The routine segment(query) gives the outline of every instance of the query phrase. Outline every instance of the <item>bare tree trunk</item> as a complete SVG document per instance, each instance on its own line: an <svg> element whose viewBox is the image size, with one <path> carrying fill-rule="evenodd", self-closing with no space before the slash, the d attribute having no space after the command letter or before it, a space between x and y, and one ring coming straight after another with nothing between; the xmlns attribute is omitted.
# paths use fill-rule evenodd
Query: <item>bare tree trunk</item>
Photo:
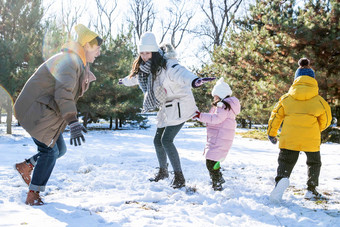
<svg viewBox="0 0 340 227"><path fill-rule="evenodd" d="M130 7L132 11L133 18L128 18L128 22L129 22L133 25L135 32L136 35L135 40L135 44L137 43L136 39L138 39L139 40L142 34L147 31L152 31L155 19L155 14L154 7L152 1L153 0L133 0L131 4L130 2Z"/></svg>
<svg viewBox="0 0 340 227"><path fill-rule="evenodd" d="M246 128L246 121L243 117L241 120L241 128Z"/></svg>
<svg viewBox="0 0 340 227"><path fill-rule="evenodd" d="M228 28L233 20L234 20L234 16L243 0L234 0L230 1L224 0L210 0L207 7L204 2L201 5L201 9L205 15L207 19L197 30L199 31L190 31L200 36L206 36L211 39L211 43L215 46L220 46L223 44ZM205 47L208 49L210 48Z"/></svg>
<svg viewBox="0 0 340 227"><path fill-rule="evenodd" d="M109 39L107 40L112 41L112 26L117 16L117 13L114 13L117 7L117 0L107 0L103 2L102 0L96 0L97 9L98 15L94 24L95 27L99 33L99 34L104 40Z"/></svg>
<svg viewBox="0 0 340 227"><path fill-rule="evenodd" d="M111 130L113 126L113 119L114 118L110 117L110 122L109 129Z"/></svg>
<svg viewBox="0 0 340 227"><path fill-rule="evenodd" d="M83 120L83 125L86 129L87 125L89 116L89 114L87 111L84 115Z"/></svg>
<svg viewBox="0 0 340 227"><path fill-rule="evenodd" d="M120 119L116 118L115 121L115 128L117 131L119 123L118 120Z"/></svg>
<svg viewBox="0 0 340 227"><path fill-rule="evenodd" d="M190 22L194 15L194 14L192 10L189 11L185 9L186 3L184 0L179 6L178 1L176 1L172 0L170 5L174 7L168 7L168 11L170 15L170 18L165 19L168 21L166 26L164 20L161 21L163 33L160 42L161 44L169 32L171 45L176 48L177 48L182 41L185 33L188 32L187 28Z"/></svg>
<svg viewBox="0 0 340 227"><path fill-rule="evenodd" d="M7 125L7 134L12 134L12 124L11 126L12 120L12 104L10 99L5 101L7 102L6 103L5 108L7 113L7 117L6 121Z"/></svg>
<svg viewBox="0 0 340 227"><path fill-rule="evenodd" d="M70 40L71 36L71 30L73 27L73 26L77 24L77 20L80 18L83 13L85 9L85 4L82 5L77 7L71 0L68 0L68 3L64 4L64 0L62 0L61 3L61 11L63 28L67 31L68 37Z"/></svg>

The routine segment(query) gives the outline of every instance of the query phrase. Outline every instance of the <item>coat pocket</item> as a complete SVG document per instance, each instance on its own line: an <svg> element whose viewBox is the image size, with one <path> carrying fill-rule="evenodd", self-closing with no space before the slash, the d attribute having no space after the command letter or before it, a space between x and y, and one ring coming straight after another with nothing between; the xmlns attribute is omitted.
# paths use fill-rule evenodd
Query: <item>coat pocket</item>
<svg viewBox="0 0 340 227"><path fill-rule="evenodd" d="M207 128L207 143L214 144L216 143L218 136L219 130L217 129Z"/></svg>
<svg viewBox="0 0 340 227"><path fill-rule="evenodd" d="M168 120L176 120L181 118L182 116L181 110L181 106L179 100L177 99L170 102L165 103L165 114Z"/></svg>
<svg viewBox="0 0 340 227"><path fill-rule="evenodd" d="M41 97L37 99L37 103L38 102L42 104L46 105L47 108L54 111L54 112L59 113L60 113L60 111L56 103L53 98L54 97L48 96L43 96L45 97Z"/></svg>
<svg viewBox="0 0 340 227"><path fill-rule="evenodd" d="M40 107L40 115L41 117L39 118L37 123L53 130L55 130L59 128L61 123L63 123L59 120L62 120L59 109L56 103L52 97L44 96L46 97L41 97L37 99L37 102Z"/></svg>

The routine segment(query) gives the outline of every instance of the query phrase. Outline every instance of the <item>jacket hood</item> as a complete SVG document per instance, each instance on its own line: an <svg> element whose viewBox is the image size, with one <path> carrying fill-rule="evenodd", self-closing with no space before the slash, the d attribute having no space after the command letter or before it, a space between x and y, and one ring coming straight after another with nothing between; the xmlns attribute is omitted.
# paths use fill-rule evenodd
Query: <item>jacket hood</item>
<svg viewBox="0 0 340 227"><path fill-rule="evenodd" d="M223 100L229 103L233 112L235 113L235 115L239 114L240 112L241 107L240 104L239 100L235 97L230 97L223 99Z"/></svg>
<svg viewBox="0 0 340 227"><path fill-rule="evenodd" d="M86 60L85 51L83 47L77 42L72 41L65 44L64 45L61 50L63 52L73 52L78 55L81 59L85 67L86 65Z"/></svg>
<svg viewBox="0 0 340 227"><path fill-rule="evenodd" d="M309 76L300 76L294 80L293 84L290 88L288 92L288 94L292 96L294 99L299 100L307 100L312 98L318 95L318 85L317 81L313 78Z"/></svg>

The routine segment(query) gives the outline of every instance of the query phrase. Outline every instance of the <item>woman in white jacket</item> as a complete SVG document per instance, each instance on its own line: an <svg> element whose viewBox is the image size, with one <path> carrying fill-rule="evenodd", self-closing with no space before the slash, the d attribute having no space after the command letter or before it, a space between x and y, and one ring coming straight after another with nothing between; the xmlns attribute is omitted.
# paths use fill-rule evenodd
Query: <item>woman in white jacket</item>
<svg viewBox="0 0 340 227"><path fill-rule="evenodd" d="M154 144L159 164L159 171L154 178L149 180L157 182L168 177L167 158L168 157L174 171L175 176L172 182L172 188L180 188L185 186L185 181L182 171L178 153L173 141L175 137L186 121L190 119L194 116L197 109L191 89L192 87L196 88L209 81L216 78L199 78L184 67L179 64L175 57L175 52L173 48L169 43L158 47L154 34L150 32L146 32L141 37L138 47L139 55L133 64L130 75L120 80L120 83L129 86L139 85L144 94L143 108L143 112L151 111L158 109L157 120L157 130L154 139Z"/></svg>

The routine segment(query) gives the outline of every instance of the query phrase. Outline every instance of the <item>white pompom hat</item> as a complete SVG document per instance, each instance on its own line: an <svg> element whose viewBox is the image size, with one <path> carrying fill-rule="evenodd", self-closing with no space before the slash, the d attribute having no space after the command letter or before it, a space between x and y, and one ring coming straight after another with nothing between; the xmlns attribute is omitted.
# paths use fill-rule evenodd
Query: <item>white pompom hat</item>
<svg viewBox="0 0 340 227"><path fill-rule="evenodd" d="M144 52L158 52L159 48L157 43L156 40L155 35L151 32L146 32L144 33L143 33L139 41L138 47L138 51L139 53Z"/></svg>
<svg viewBox="0 0 340 227"><path fill-rule="evenodd" d="M215 86L214 87L212 91L212 96L214 96L216 95L222 99L223 99L227 96L231 96L232 92L231 88L230 87L227 83L224 82L224 78L222 77L217 81Z"/></svg>

